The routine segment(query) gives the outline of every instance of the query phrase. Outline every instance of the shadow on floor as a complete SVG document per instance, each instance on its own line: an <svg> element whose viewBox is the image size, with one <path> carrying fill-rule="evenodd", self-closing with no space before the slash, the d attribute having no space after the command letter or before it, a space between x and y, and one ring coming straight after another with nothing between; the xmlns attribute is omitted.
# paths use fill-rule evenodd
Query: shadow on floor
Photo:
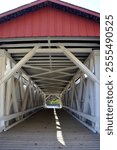
<svg viewBox="0 0 117 150"><path fill-rule="evenodd" d="M0 150L56 150L60 149L67 150L99 150L99 135L93 133L86 128L82 125L65 111L61 109L56 109L58 110L52 109L44 109L34 115L30 118L15 127L8 131L0 134Z"/></svg>

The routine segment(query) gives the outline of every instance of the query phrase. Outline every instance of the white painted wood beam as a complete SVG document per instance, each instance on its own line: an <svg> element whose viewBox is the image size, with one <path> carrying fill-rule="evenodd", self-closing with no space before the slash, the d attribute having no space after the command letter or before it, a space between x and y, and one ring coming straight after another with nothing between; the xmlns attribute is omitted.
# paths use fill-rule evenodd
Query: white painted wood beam
<svg viewBox="0 0 117 150"><path fill-rule="evenodd" d="M63 78L63 77L67 77L67 76L74 76L74 74L73 73L67 73L67 72L57 72L63 74L64 75L54 76L52 77L53 79L57 79L57 78ZM29 75L29 77L38 77L38 76L46 75L46 74L43 74L41 75L41 73L40 74ZM47 73L47 74L49 74ZM54 74L53 75L54 75Z"/></svg>
<svg viewBox="0 0 117 150"><path fill-rule="evenodd" d="M49 95L45 97L45 101L46 100L52 95Z"/></svg>
<svg viewBox="0 0 117 150"><path fill-rule="evenodd" d="M35 75L29 77L33 77L40 76L53 73L58 73L56 72L61 73L67 75L70 73L62 72L63 71L68 71L66 70L76 69L78 67L75 66L73 67L69 67L60 69L52 70L48 69L50 70L47 72L42 73ZM35 69L37 68L39 67L35 67Z"/></svg>
<svg viewBox="0 0 117 150"><path fill-rule="evenodd" d="M95 109L95 113L97 121L95 125L95 128L98 133L100 132L100 86L96 83L94 83L94 99ZM94 63L95 73L98 79L100 79L100 55L98 51L96 49L94 52Z"/></svg>
<svg viewBox="0 0 117 150"><path fill-rule="evenodd" d="M76 103L76 109L77 111L81 111L80 108L80 101L78 97L78 92L80 91L77 91L77 87L75 85L75 90L74 95Z"/></svg>
<svg viewBox="0 0 117 150"><path fill-rule="evenodd" d="M41 80L43 81L39 80L41 81L37 80L40 82L39 85L52 85L61 86L65 86L67 84L65 83L55 82L47 81Z"/></svg>
<svg viewBox="0 0 117 150"><path fill-rule="evenodd" d="M64 89L61 94L63 94L68 88L73 80L80 78L83 74L81 71L82 70L78 70L75 75L67 85ZM94 54L94 49L92 52L85 61L84 64L87 66L88 63L92 56L93 58ZM100 52L98 48L97 51L98 55Z"/></svg>
<svg viewBox="0 0 117 150"><path fill-rule="evenodd" d="M22 110L23 112L26 108L28 99L29 91L29 84L26 88L24 95L24 96L22 104Z"/></svg>
<svg viewBox="0 0 117 150"><path fill-rule="evenodd" d="M59 40L64 41L68 40L75 41L92 41L99 42L100 41L100 37L49 37L50 42L51 40L54 41ZM32 41L46 41L44 40L48 41L48 37L27 37L29 38L23 37L25 38L0 38L0 41L5 42L9 42L13 41L11 42L20 41L29 41L27 42Z"/></svg>
<svg viewBox="0 0 117 150"><path fill-rule="evenodd" d="M42 49L38 49L37 52L38 54L38 52L41 53L62 53L62 50L59 48L40 48ZM69 51L75 53L91 53L92 51L92 49L90 48L68 48ZM25 49L27 48L23 49L25 48L21 49L8 49L8 53L12 53L10 54L16 53L14 54L21 53L27 53L32 49L27 49L29 48Z"/></svg>
<svg viewBox="0 0 117 150"><path fill-rule="evenodd" d="M20 112L16 113L6 116L0 117L0 122L2 120L7 121L18 117L33 111L37 109L42 108L44 106L40 106L33 108Z"/></svg>
<svg viewBox="0 0 117 150"><path fill-rule="evenodd" d="M11 79L11 77L16 71L20 71L19 70L31 57L35 54L37 49L38 49L39 46L35 46L32 50L21 59L10 71L0 79L0 86L3 82L4 84L10 77Z"/></svg>
<svg viewBox="0 0 117 150"><path fill-rule="evenodd" d="M24 47L22 48L27 47L32 47L37 46L37 43L27 43L29 44L25 43L27 44L4 44L0 45L0 48L4 48L5 46L5 48L10 47L14 47L15 48L20 47ZM65 46L72 46L85 47L83 46L92 47L99 47L99 44L95 43L61 43L62 44ZM39 44L42 48L42 46L49 46L47 47L51 46L55 46L59 47L60 45L60 43L51 43L50 44L46 43L41 43Z"/></svg>
<svg viewBox="0 0 117 150"><path fill-rule="evenodd" d="M2 117L4 115L5 111L5 82L4 84L0 85L0 117ZM4 50L0 50L0 77L4 75L6 68L6 58L5 51ZM5 123L4 125L4 121L1 121L0 124L0 128L4 127Z"/></svg>
<svg viewBox="0 0 117 150"><path fill-rule="evenodd" d="M14 64L18 64L16 62L7 51L4 50L6 57L8 57L10 60L12 65L12 62ZM21 68L19 71L19 72L24 74L26 79L29 79L27 73Z"/></svg>
<svg viewBox="0 0 117 150"><path fill-rule="evenodd" d="M73 69L77 69L79 67L76 66L64 68L54 70L46 69L41 67L37 67L29 65L23 65L24 68L28 68L36 70L41 70L46 71L46 72L38 74L33 75L29 75L29 77L33 77L40 76L53 73L57 73L57 72L61 74L68 75L69 76L70 75L71 77L71 74L66 72L62 72L65 71Z"/></svg>
<svg viewBox="0 0 117 150"><path fill-rule="evenodd" d="M22 101L24 97L24 90L23 83L23 79L21 75L20 78L20 91Z"/></svg>
<svg viewBox="0 0 117 150"><path fill-rule="evenodd" d="M12 98L14 111L16 114L18 111L18 104L16 96L16 92L15 81L14 77L12 77Z"/></svg>
<svg viewBox="0 0 117 150"><path fill-rule="evenodd" d="M52 83L40 83L39 86L55 86L64 87L66 85L64 84Z"/></svg>
<svg viewBox="0 0 117 150"><path fill-rule="evenodd" d="M76 74L70 73L72 74L68 73L70 74L60 75L62 76L56 76L52 78L57 79L69 76L71 77L75 75Z"/></svg>
<svg viewBox="0 0 117 150"><path fill-rule="evenodd" d="M23 65L24 68L28 68L36 70L49 71L50 71L50 69L46 69L41 67L37 67L29 65L25 64L27 65Z"/></svg>
<svg viewBox="0 0 117 150"><path fill-rule="evenodd" d="M6 86L7 84L6 89L6 102L5 107L6 105L6 112L5 110L6 113L4 114L9 115L10 111L11 101L11 94L12 88L12 84L11 77L7 82Z"/></svg>
<svg viewBox="0 0 117 150"><path fill-rule="evenodd" d="M30 102L30 107L33 108L33 98L32 91L32 87L33 86L29 85L29 89L30 101L28 101L28 104Z"/></svg>
<svg viewBox="0 0 117 150"><path fill-rule="evenodd" d="M99 80L97 78L85 65L77 58L67 49L63 46L60 46L66 56L77 66L81 69L81 71L87 74L89 78L95 82L98 82L96 83L100 84Z"/></svg>
<svg viewBox="0 0 117 150"><path fill-rule="evenodd" d="M9 115L10 114L11 104L12 104L11 99L12 83L12 79L11 78L7 81L6 86L6 92L5 105L5 115ZM6 67L8 71L11 69L12 65L11 61L8 57L7 59L7 67ZM8 124L8 123L9 122L5 123Z"/></svg>
<svg viewBox="0 0 117 150"><path fill-rule="evenodd" d="M78 97L77 102L78 110L81 111L80 103L82 99L83 85L83 77L81 75L80 79L79 92L76 88L76 95L78 95L78 96L77 99Z"/></svg>
<svg viewBox="0 0 117 150"><path fill-rule="evenodd" d="M42 77L38 77L38 79L51 81L56 81L66 83L70 82L69 81L57 79L48 78ZM40 80L33 80L36 82L40 82Z"/></svg>
<svg viewBox="0 0 117 150"><path fill-rule="evenodd" d="M96 130L84 122L79 119L71 112L66 109L63 110L65 110L72 116L81 123L89 129L95 133L96 133Z"/></svg>
<svg viewBox="0 0 117 150"><path fill-rule="evenodd" d="M95 113L94 100L94 84L90 79L89 81L89 86L87 87L91 87L87 90L89 90L90 100L91 114L92 115L96 114ZM89 66L91 71L94 71L94 66L95 68L94 63L94 57L91 57L89 61ZM99 71L99 70L98 69L98 71Z"/></svg>
<svg viewBox="0 0 117 150"><path fill-rule="evenodd" d="M40 88L41 88L50 89L48 88L54 89L52 88L56 89L54 88L59 89L63 89L65 87L59 87L47 85L48 86L41 85Z"/></svg>
<svg viewBox="0 0 117 150"><path fill-rule="evenodd" d="M68 57L67 59L67 57L62 54L64 53L58 54L60 53L57 53L53 55L52 58L53 63L55 60L55 62L59 61L63 62L66 61L64 62L69 61L70 61ZM49 60L48 53L45 53L45 54L46 56L43 55L44 53L42 55L40 52L40 54L36 56L31 58L30 60L39 60L39 62L48 62ZM13 56L14 56L16 61L21 59L24 55L25 54L20 53L18 54L13 54ZM85 59L87 55L86 53L82 56L78 56L79 59ZM76 57L78 54L80 54L79 52L77 55L77 51L76 53Z"/></svg>
<svg viewBox="0 0 117 150"><path fill-rule="evenodd" d="M36 60L32 61L34 60L30 61L29 60L26 64L26 65L37 66L41 67L42 66L49 66L51 69L50 64L50 60L46 62L47 61L44 62L43 60L43 63L39 61L40 57L39 56L38 60L34 61ZM64 62L66 61L62 62L61 59L58 63L57 61L56 63L51 61L52 65L52 67L55 66L74 66L73 61L72 63L69 59L69 62ZM81 60L81 59L79 60L83 61L87 58L85 56L85 59Z"/></svg>
<svg viewBox="0 0 117 150"><path fill-rule="evenodd" d="M69 107L65 106L62 106L65 108L71 111L72 112L73 112L78 115L93 122L95 123L96 121L96 117L94 116L92 116L82 112L79 112Z"/></svg>
<svg viewBox="0 0 117 150"><path fill-rule="evenodd" d="M33 57L26 63L28 64L35 63L39 63L43 65L44 64L50 63L51 62L53 66L54 62L56 64L69 64L72 62L67 58L65 57L67 56L63 57L58 57L58 58L57 60L55 56L55 58L51 58L51 59L50 61L47 57L45 58L46 57L36 56L38 57ZM14 57L16 61L20 61L23 56L23 54L21 57L17 56L19 57L14 56ZM83 60L85 60L87 55L85 56L78 57L78 59Z"/></svg>

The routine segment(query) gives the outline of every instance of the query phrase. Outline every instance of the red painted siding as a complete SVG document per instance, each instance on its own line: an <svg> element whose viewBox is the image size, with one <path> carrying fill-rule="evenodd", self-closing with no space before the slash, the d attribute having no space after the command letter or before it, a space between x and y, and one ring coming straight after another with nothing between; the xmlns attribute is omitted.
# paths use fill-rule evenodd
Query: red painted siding
<svg viewBox="0 0 117 150"><path fill-rule="evenodd" d="M100 25L94 21L92 21L83 17L82 17L68 13L69 12L64 12L60 10L48 7L47 7L31 13L29 13L25 15L4 23L0 24L0 36L1 38L14 37L26 37L45 36L99 36L100 34Z"/></svg>

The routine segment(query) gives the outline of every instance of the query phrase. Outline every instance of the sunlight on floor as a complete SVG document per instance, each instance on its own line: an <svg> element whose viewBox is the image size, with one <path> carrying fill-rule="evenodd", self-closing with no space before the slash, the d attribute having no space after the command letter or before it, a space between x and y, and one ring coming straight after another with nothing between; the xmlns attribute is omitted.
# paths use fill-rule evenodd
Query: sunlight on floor
<svg viewBox="0 0 117 150"><path fill-rule="evenodd" d="M57 117L56 109L54 109L54 113L56 125L57 133L56 132L57 138L57 139L61 144L65 146L66 145L64 140L63 135L61 128L61 127L58 116Z"/></svg>

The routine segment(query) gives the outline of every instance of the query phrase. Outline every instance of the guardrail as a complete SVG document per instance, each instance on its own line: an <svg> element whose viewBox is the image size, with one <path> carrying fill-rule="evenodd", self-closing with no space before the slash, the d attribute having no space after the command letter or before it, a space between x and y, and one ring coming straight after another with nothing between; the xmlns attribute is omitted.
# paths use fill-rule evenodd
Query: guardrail
<svg viewBox="0 0 117 150"><path fill-rule="evenodd" d="M25 120L38 111L35 110L39 110L43 109L44 106L37 106L39 107L32 108L22 112L20 112L13 114L1 117L0 118L0 122L3 121L8 121L19 117L27 114L28 113L32 112L33 113L29 114L25 117L10 125L6 127L5 126L0 128L0 132L9 130L9 129L13 127L19 123Z"/></svg>
<svg viewBox="0 0 117 150"><path fill-rule="evenodd" d="M91 122L96 124L97 118L94 116L89 115L82 112L79 112L69 107L65 106L62 107L65 109L69 114L70 112L70 116L71 115L85 126L89 129L95 133L97 132L94 127L91 126L86 123L78 118L76 118L78 117L72 114L73 113L81 117L83 117L83 118L88 120L91 121ZM69 111L68 112L68 110L69 110ZM71 112L72 112L72 113L71 114Z"/></svg>

